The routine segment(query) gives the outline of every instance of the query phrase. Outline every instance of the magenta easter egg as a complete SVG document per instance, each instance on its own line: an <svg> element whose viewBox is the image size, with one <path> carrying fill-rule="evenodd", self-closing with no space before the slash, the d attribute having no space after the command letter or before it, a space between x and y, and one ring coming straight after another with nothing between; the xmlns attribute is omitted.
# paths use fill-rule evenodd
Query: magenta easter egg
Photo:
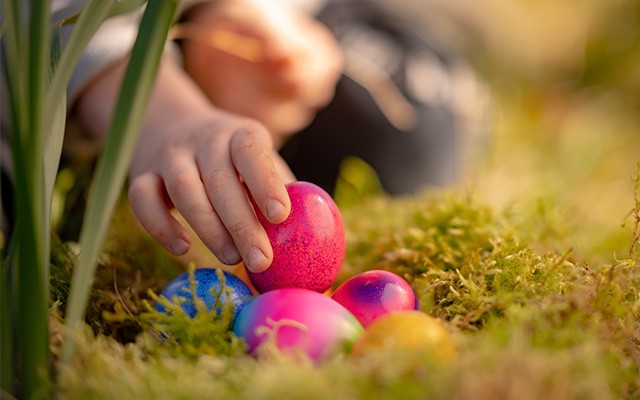
<svg viewBox="0 0 640 400"><path fill-rule="evenodd" d="M261 345L275 345L280 351L290 354L298 352L306 355L315 361L322 361L343 352L348 352L364 331L362 326L354 316L341 305L321 293L301 288L284 288L270 291L260 295L247 304L238 315L234 323L234 334L245 340L251 353L256 354Z"/></svg>
<svg viewBox="0 0 640 400"><path fill-rule="evenodd" d="M346 246L344 225L339 209L329 194L316 185L306 182L295 182L287 185L287 190L291 200L291 213L285 221L279 224L270 224L257 208L256 213L266 231L274 251L273 262L267 270L257 273L248 271L248 275L255 288L261 293L280 288L303 288L322 293L331 286L337 277L345 255Z"/></svg>
<svg viewBox="0 0 640 400"><path fill-rule="evenodd" d="M341 304L355 316L365 328L380 316L397 311L406 311L418 309L418 302L415 294L409 283L399 276L391 272L382 270L370 270L357 275L349 279L339 286L332 295L332 299Z"/></svg>

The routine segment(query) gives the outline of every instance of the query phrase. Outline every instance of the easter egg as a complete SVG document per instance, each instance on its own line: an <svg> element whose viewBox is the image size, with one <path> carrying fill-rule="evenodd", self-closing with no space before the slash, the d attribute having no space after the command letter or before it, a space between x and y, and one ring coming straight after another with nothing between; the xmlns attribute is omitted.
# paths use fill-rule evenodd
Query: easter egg
<svg viewBox="0 0 640 400"><path fill-rule="evenodd" d="M350 350L363 331L363 327L351 313L338 303L320 293L306 289L296 288L285 288L273 290L257 296L243 308L235 320L233 329L235 334L245 340L251 353L258 355L262 346L276 348L286 354L304 354L317 362Z"/></svg>
<svg viewBox="0 0 640 400"><path fill-rule="evenodd" d="M249 277L254 286L260 293L281 288L302 288L320 292L327 290L335 281L343 261L346 249L344 225L339 209L329 194L316 185L306 182L296 182L286 185L291 202L291 212L287 219L279 224L270 224L257 208L256 213L268 236L274 252L272 264L265 271L257 273L248 271Z"/></svg>
<svg viewBox="0 0 640 400"><path fill-rule="evenodd" d="M417 308L417 299L413 290L407 281L392 272L381 270L370 270L357 275L349 279L338 287L331 297L337 302L341 304L355 316L365 328L375 320L381 316L392 312L413 310Z"/></svg>
<svg viewBox="0 0 640 400"><path fill-rule="evenodd" d="M403 311L387 314L377 319L369 325L354 346L352 354L357 357L375 351L399 351L422 352L427 356L437 361L449 361L455 358L457 353L455 343L442 323L437 319L419 311Z"/></svg>
<svg viewBox="0 0 640 400"><path fill-rule="evenodd" d="M223 290L219 298L223 304L230 302L234 305L234 312L236 316L242 308L248 301L252 299L253 294L248 286L238 277L228 272L212 268L203 268L194 270L194 278L196 286L196 295L198 299L202 300L210 311L216 304L216 300L221 290L221 281L218 275L218 271L222 272L224 279L224 283L228 290ZM189 272L178 276L165 287L160 295L173 302L177 297L185 299L181 304L182 310L188 315L193 318L196 314L197 310L192 297ZM163 305L159 303L155 305L157 311L168 313ZM216 309L217 313L221 311L220 304Z"/></svg>

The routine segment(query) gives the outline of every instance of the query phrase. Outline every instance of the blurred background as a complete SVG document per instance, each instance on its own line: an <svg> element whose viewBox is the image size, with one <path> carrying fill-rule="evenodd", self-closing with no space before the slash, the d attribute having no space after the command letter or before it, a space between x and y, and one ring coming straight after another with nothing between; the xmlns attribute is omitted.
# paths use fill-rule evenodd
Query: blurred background
<svg viewBox="0 0 640 400"><path fill-rule="evenodd" d="M472 0L399 0L396 4L401 5L440 34L443 43L448 43L467 55L482 78L486 81L491 100L486 116L491 132L486 152L480 152L470 164L469 182L487 201L500 207L511 207L516 216L519 210L528 210L530 224L545 224L554 231L549 235L582 253L604 260L628 254L633 224L629 215L634 206L634 181L640 160L640 0L485 0L480 2Z"/></svg>
<svg viewBox="0 0 640 400"><path fill-rule="evenodd" d="M443 49L463 54L469 61L484 87L461 85L457 93L462 112L468 114L471 123L484 125L488 134L479 133L467 155L465 187L470 187L487 202L509 213L514 224L521 224L532 233L531 242L558 248L574 248L575 254L593 262L609 262L615 257L627 256L632 238L633 223L629 213L634 207L634 181L640 160L640 0L386 0L386 6L407 16ZM83 215L76 211L82 203L82 193L78 193L79 183L88 180L90 171L71 164L59 174L53 216L67 215L58 228L62 237L73 237Z"/></svg>

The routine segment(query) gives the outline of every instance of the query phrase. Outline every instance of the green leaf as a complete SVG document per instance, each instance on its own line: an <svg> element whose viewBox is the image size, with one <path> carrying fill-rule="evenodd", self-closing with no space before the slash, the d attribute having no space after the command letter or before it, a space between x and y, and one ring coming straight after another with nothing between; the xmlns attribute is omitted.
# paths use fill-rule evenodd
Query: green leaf
<svg viewBox="0 0 640 400"><path fill-rule="evenodd" d="M3 19L2 24L3 29L2 66L9 95L7 99L2 99L9 104L9 121L12 132L12 152L16 154L22 150L22 138L25 134L28 123L26 116L26 93L24 77L24 57L20 57L18 51L24 36L22 28L14 22L22 20L20 2L16 0L6 0L1 3ZM15 273L18 269L15 264L18 254L15 238L21 234L15 230L7 252L8 258L1 264L0 290L0 388L7 393L13 393L14 389L16 371L14 370L17 353L15 335L16 320L13 312L18 306L16 297L18 286L15 282ZM25 187L17 181L14 198L23 201L26 194L19 191ZM19 156L12 161L15 168L22 159ZM24 177L25 171L20 169L16 174L16 179L20 175Z"/></svg>
<svg viewBox="0 0 640 400"><path fill-rule="evenodd" d="M118 100L105 145L97 165L96 174L90 191L80 239L81 250L77 266L74 271L71 289L66 315L66 325L73 328L83 319L96 265L96 261L102 247L111 216L125 179L128 166L136 144L146 108L150 98L164 45L177 8L176 1L150 0L143 16L139 31L123 81ZM68 361L74 353L74 342L69 340L64 343L62 359Z"/></svg>
<svg viewBox="0 0 640 400"><path fill-rule="evenodd" d="M27 63L25 52L18 51L24 48L24 37L26 34L22 30L20 22L22 18L20 2L16 0L6 0L1 3L3 14L3 26L6 32L3 38L2 55L1 59L5 73L9 97L10 113L10 120L13 136L25 137L28 123L26 99L27 99L24 72L24 68ZM19 150L14 142L13 144L14 150Z"/></svg>
<svg viewBox="0 0 640 400"><path fill-rule="evenodd" d="M50 221L51 219L51 206L53 193L61 156L66 122L67 104L66 92L61 97L57 109L51 111L54 118L47 133L48 140L45 146L43 157L44 157L43 163L45 166L44 174L45 188L45 200L48 207L45 208L46 216L45 218Z"/></svg>
<svg viewBox="0 0 640 400"><path fill-rule="evenodd" d="M66 90L59 94L59 100L55 105L55 109L47 109L47 113L51 113L53 119L51 124L45 126L49 128L45 134L46 140L43 157L45 193L45 212L46 214L45 219L51 222L51 207L54 187L62 151L66 123L67 103ZM62 54L60 31L59 27L53 31L51 45L50 68L50 76L53 77L56 66ZM45 254L49 254L48 250Z"/></svg>
<svg viewBox="0 0 640 400"><path fill-rule="evenodd" d="M23 105L27 107L20 115L28 117L26 133L20 147L21 154L19 162L24 169L23 181L18 190L24 201L18 209L17 246L19 265L16 272L18 276L18 298L17 325L19 334L18 351L20 361L21 395L25 398L31 398L37 393L44 394L50 377L48 318L48 280L49 258L47 253L49 241L49 230L50 222L46 218L44 194L44 166L41 156L45 141L43 112L45 94L48 87L50 49L49 44L51 35L49 28L51 13L49 1L43 0L33 0L31 4L28 25L28 45L25 51L28 55L27 65L23 66L27 72L26 78L27 98Z"/></svg>

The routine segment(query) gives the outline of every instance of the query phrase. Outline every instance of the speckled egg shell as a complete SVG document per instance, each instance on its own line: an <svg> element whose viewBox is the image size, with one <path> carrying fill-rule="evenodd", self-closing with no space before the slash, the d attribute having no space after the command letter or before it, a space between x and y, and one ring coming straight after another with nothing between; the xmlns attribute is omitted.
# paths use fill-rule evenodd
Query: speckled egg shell
<svg viewBox="0 0 640 400"><path fill-rule="evenodd" d="M342 352L348 352L363 332L363 327L351 313L332 299L317 292L298 288L286 288L270 291L260 295L246 305L237 317L234 324L234 333L246 341L250 352L255 355L262 344L275 345L280 350L286 353L302 352L315 361L321 361Z"/></svg>
<svg viewBox="0 0 640 400"><path fill-rule="evenodd" d="M337 288L331 297L351 312L361 323L365 328L375 320L381 316L392 312L413 310L418 308L418 303L414 292L409 283L399 276L391 272L382 270L371 270L357 275L349 279Z"/></svg>
<svg viewBox="0 0 640 400"><path fill-rule="evenodd" d="M267 221L259 210L255 210L266 231L274 251L273 263L266 271L258 273L248 272L249 278L257 290L262 293L279 288L303 288L322 293L329 288L336 279L344 258L346 249L344 225L339 209L329 194L316 185L306 182L295 182L286 186L293 206L289 216L282 224L272 224Z"/></svg>
<svg viewBox="0 0 640 400"><path fill-rule="evenodd" d="M209 310L213 309L216 298L216 294L220 292L221 284L216 268L202 268L194 270L194 276L196 283L196 296L203 301ZM173 302L176 297L181 297L185 299L181 306L185 313L191 317L195 316L197 312L190 290L189 273L188 272L178 276L164 288L160 295ZM222 270L225 280L225 284L230 290L229 297L225 292L220 299L224 302L232 302L235 307L234 312L236 316L244 306L247 303L253 298L253 294L250 289L241 279L234 275ZM166 308L159 303L156 306L156 310L167 313ZM220 306L217 311L220 312Z"/></svg>

